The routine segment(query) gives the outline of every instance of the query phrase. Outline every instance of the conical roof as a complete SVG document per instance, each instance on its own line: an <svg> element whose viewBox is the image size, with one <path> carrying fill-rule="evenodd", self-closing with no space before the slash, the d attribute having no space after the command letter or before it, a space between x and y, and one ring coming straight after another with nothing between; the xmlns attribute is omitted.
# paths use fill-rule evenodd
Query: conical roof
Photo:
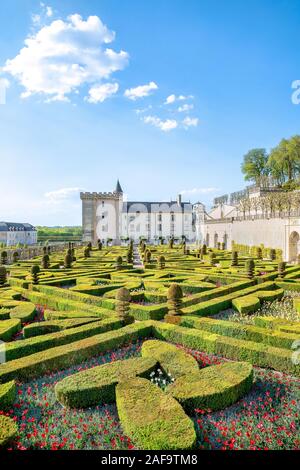
<svg viewBox="0 0 300 470"><path fill-rule="evenodd" d="M119 181L118 179L115 192L118 193L123 193L122 187L121 186Z"/></svg>

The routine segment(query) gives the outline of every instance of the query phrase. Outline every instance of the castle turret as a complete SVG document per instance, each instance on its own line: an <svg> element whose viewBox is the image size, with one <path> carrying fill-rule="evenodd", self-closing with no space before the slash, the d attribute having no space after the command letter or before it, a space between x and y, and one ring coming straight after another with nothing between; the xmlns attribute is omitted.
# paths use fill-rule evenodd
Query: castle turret
<svg viewBox="0 0 300 470"><path fill-rule="evenodd" d="M119 181L119 180L118 178L115 192L121 194L123 194L123 191Z"/></svg>

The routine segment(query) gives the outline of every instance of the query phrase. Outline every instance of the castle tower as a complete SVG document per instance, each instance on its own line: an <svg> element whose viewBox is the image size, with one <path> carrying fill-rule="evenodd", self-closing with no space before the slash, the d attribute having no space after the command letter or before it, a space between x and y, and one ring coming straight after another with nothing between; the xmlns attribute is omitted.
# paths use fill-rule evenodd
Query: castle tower
<svg viewBox="0 0 300 470"><path fill-rule="evenodd" d="M82 215L83 237L83 242L91 242L95 244L98 239L105 241L112 240L113 244L120 244L121 222L121 217L123 205L123 191L118 179L115 191L106 193L107 192L94 193L85 192L80 194L82 202Z"/></svg>

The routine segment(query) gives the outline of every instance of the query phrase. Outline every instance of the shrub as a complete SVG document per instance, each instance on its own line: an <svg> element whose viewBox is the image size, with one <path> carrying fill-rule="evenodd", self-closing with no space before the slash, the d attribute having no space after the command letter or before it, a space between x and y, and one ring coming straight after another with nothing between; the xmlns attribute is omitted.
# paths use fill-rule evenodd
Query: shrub
<svg viewBox="0 0 300 470"><path fill-rule="evenodd" d="M18 427L14 420L13 419L3 415L0 415L0 448L3 447L7 447L7 446L16 436L18 432Z"/></svg>
<svg viewBox="0 0 300 470"><path fill-rule="evenodd" d="M116 260L116 269L121 269L122 267L123 261L122 256L118 256Z"/></svg>
<svg viewBox="0 0 300 470"><path fill-rule="evenodd" d="M128 264L132 264L133 262L133 254L132 250L129 249L127 252L126 256L127 262Z"/></svg>
<svg viewBox="0 0 300 470"><path fill-rule="evenodd" d="M2 319L0 322L0 340L3 341L10 341L13 336L19 331L21 330L21 321L17 319L11 319L5 320L7 319Z"/></svg>
<svg viewBox="0 0 300 470"><path fill-rule="evenodd" d="M40 269L38 265L33 265L31 269L31 275L33 284L38 284L39 282L39 277Z"/></svg>
<svg viewBox="0 0 300 470"><path fill-rule="evenodd" d="M126 324L130 324L134 321L133 317L129 315L130 311L130 304L131 296L129 291L125 288L122 288L117 291L116 298L117 302L116 311L121 320Z"/></svg>
<svg viewBox="0 0 300 470"><path fill-rule="evenodd" d="M23 335L26 339L39 336L53 333L68 329L77 327L91 323L96 322L97 318L82 317L84 318L75 318L55 320L32 323L28 325L23 328Z"/></svg>
<svg viewBox="0 0 300 470"><path fill-rule="evenodd" d="M181 288L179 284L175 283L172 283L168 290L167 298L168 300L168 313L165 318L166 321L171 323L175 322L176 324L177 320L176 317L182 314L182 303L183 293Z"/></svg>
<svg viewBox="0 0 300 470"><path fill-rule="evenodd" d="M64 267L67 269L71 269L72 267L72 263L73 259L72 255L68 253L68 255L67 253L64 259Z"/></svg>
<svg viewBox="0 0 300 470"><path fill-rule="evenodd" d="M7 272L5 266L0 266L0 286L6 284L7 280Z"/></svg>
<svg viewBox="0 0 300 470"><path fill-rule="evenodd" d="M253 384L253 368L251 364L246 362L234 362L221 364L204 368L196 374L181 377L173 384L168 387L168 391L183 407L187 412L192 412L196 409L216 411L228 407L237 401L247 393L248 393Z"/></svg>
<svg viewBox="0 0 300 470"><path fill-rule="evenodd" d="M13 404L15 400L16 396L16 388L15 381L11 381L9 382L4 384L0 384L0 410L6 410L10 408ZM0 432L1 434L1 429Z"/></svg>
<svg viewBox="0 0 300 470"><path fill-rule="evenodd" d="M209 256L209 260L210 266L215 266L216 260L216 256L214 252L212 252L214 251L210 252Z"/></svg>
<svg viewBox="0 0 300 470"><path fill-rule="evenodd" d="M139 447L145 450L177 450L192 449L196 443L196 435L193 422L184 412L182 408L178 402L168 394L163 392L160 388L143 378L135 378L124 382L119 383L116 388L116 398L119 417L125 433L133 439Z"/></svg>
<svg viewBox="0 0 300 470"><path fill-rule="evenodd" d="M6 360L10 361L34 354L55 347L68 344L82 339L91 337L123 326L122 321L113 319L115 320L107 320L99 321L72 328L58 332L16 341L6 344Z"/></svg>
<svg viewBox="0 0 300 470"><path fill-rule="evenodd" d="M15 319L20 319L22 323L26 323L33 320L36 314L36 309L35 304L34 304L30 302L20 302L19 304L10 311L10 318Z"/></svg>
<svg viewBox="0 0 300 470"><path fill-rule="evenodd" d="M19 259L19 254L18 252L14 252L13 255L13 263L17 263Z"/></svg>
<svg viewBox="0 0 300 470"><path fill-rule="evenodd" d="M47 269L49 268L49 264L50 258L48 254L45 254L42 258L42 265L43 269Z"/></svg>
<svg viewBox="0 0 300 470"><path fill-rule="evenodd" d="M143 343L142 348L142 357L155 359L160 365L164 371L174 379L176 379L182 376L188 377L188 376L199 373L199 367L197 361L191 355L171 344L162 341L154 340L148 340Z"/></svg>
<svg viewBox="0 0 300 470"><path fill-rule="evenodd" d="M0 365L0 382L8 381L13 379L28 382L29 378L34 378L56 370L68 368L75 364L79 364L90 357L121 347L130 341L134 342L142 338L148 337L152 331L152 324L132 324L114 331L110 331L77 341L57 347L52 347L44 351L33 354L32 353L26 357L10 361Z"/></svg>
<svg viewBox="0 0 300 470"><path fill-rule="evenodd" d="M257 247L256 250L256 257L261 260L263 259L262 247L261 249L261 247Z"/></svg>
<svg viewBox="0 0 300 470"><path fill-rule="evenodd" d="M269 257L271 261L275 261L276 259L276 250L274 249L270 249L269 253Z"/></svg>
<svg viewBox="0 0 300 470"><path fill-rule="evenodd" d="M238 252L236 251L232 251L232 253L231 258L232 258L231 262L231 266L236 267L234 266L238 266Z"/></svg>
<svg viewBox="0 0 300 470"><path fill-rule="evenodd" d="M85 258L89 258L90 256L90 252L91 250L88 246L84 248L84 256Z"/></svg>
<svg viewBox="0 0 300 470"><path fill-rule="evenodd" d="M92 368L67 377L55 385L55 394L58 401L65 406L69 408L77 408L81 409L115 402L116 398L115 391L117 383L137 376L142 377L149 377L150 373L156 368L157 362L155 358L137 358L132 358L125 360L117 361Z"/></svg>
<svg viewBox="0 0 300 470"><path fill-rule="evenodd" d="M150 250L146 250L144 255L144 259L145 263L150 263L151 261L151 252Z"/></svg>
<svg viewBox="0 0 300 470"><path fill-rule="evenodd" d="M245 264L246 271L247 275L250 279L253 278L254 274L255 267L255 263L254 263L253 259L248 259Z"/></svg>
<svg viewBox="0 0 300 470"><path fill-rule="evenodd" d="M8 256L7 251L2 251L1 254L1 263L2 265L6 265L7 264Z"/></svg>
<svg viewBox="0 0 300 470"><path fill-rule="evenodd" d="M201 249L202 256L207 254L207 245L205 244L204 243Z"/></svg>
<svg viewBox="0 0 300 470"><path fill-rule="evenodd" d="M245 296L238 298L232 300L232 304L235 309L240 313L243 314L247 314L255 312L260 306L260 302L259 298L254 295L247 295L249 296Z"/></svg>
<svg viewBox="0 0 300 470"><path fill-rule="evenodd" d="M278 276L281 278L283 278L285 274L286 264L286 263L282 261L278 263Z"/></svg>
<svg viewBox="0 0 300 470"><path fill-rule="evenodd" d="M157 265L159 269L164 269L165 267L165 261L166 263L165 257L161 255L161 256L158 257L157 261Z"/></svg>

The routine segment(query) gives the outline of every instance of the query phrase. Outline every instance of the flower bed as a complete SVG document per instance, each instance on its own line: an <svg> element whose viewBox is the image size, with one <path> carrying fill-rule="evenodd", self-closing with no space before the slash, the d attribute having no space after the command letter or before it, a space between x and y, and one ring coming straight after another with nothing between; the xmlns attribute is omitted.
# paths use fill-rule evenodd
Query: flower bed
<svg viewBox="0 0 300 470"><path fill-rule="evenodd" d="M66 449L115 449L122 450L135 448L129 438L122 433L115 405L91 408L86 410L66 410L55 400L54 387L56 383L72 373L116 360L139 356L142 342L136 343L91 359L76 367L50 374L17 387L17 399L13 407L7 414L19 423L19 434L12 446L13 449ZM222 411L206 414L197 409L194 416L198 438L197 447L203 449L300 449L299 434L300 380L281 373L255 368L255 382L251 392L236 404ZM225 359L197 351L187 350L198 361L200 368L212 365L223 363Z"/></svg>

